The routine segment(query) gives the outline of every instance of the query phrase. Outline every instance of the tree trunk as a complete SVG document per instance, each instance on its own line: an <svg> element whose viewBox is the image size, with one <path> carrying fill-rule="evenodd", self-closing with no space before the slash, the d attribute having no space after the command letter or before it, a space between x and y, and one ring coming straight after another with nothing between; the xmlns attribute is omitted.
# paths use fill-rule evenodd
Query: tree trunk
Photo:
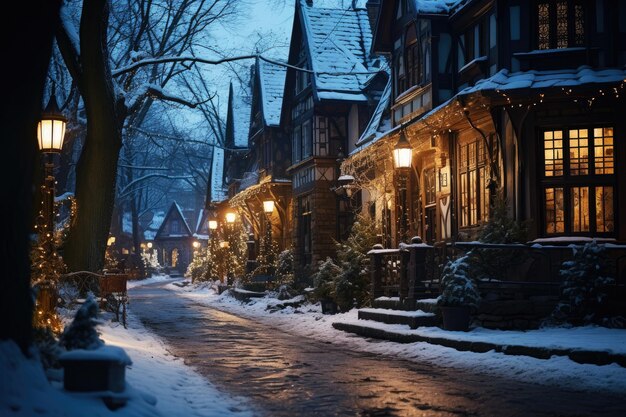
<svg viewBox="0 0 626 417"><path fill-rule="evenodd" d="M109 10L109 2L105 0L84 0L80 28L80 59L82 66L81 90L84 101L88 123L85 144L76 168L76 200L79 212L74 225L70 230L65 256L65 260L70 270L82 270L97 271L103 267L107 240L113 211L118 158L122 142L121 123L123 116L118 112L110 69L107 42L107 33Z"/></svg>
<svg viewBox="0 0 626 417"><path fill-rule="evenodd" d="M30 285L29 234L32 229L31 209L33 194L33 172L35 164L39 161L36 148L36 123L41 114L43 89L51 54L53 35L58 23L60 0L39 0L31 2L18 2L12 4L10 13L3 13L0 39L3 55L11 58L13 64L4 66L6 81L3 86L3 105L0 114L0 135L4 146L1 158L3 184L1 188L5 214L0 243L0 260L3 270L0 276L0 340L10 339L16 342L25 353L32 340L32 317L33 301Z"/></svg>

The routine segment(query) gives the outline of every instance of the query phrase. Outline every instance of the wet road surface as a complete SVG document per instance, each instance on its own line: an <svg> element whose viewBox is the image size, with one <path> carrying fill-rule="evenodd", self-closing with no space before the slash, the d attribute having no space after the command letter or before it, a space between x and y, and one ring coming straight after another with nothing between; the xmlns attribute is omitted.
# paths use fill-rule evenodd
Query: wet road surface
<svg viewBox="0 0 626 417"><path fill-rule="evenodd" d="M131 310L148 328L165 340L171 353L182 358L221 390L248 398L259 416L546 416L626 416L626 395L583 392L524 383L493 376L469 373L464 371L395 359L383 356L348 350L344 347L285 333L257 322L204 306L183 298L157 284L131 289Z"/></svg>

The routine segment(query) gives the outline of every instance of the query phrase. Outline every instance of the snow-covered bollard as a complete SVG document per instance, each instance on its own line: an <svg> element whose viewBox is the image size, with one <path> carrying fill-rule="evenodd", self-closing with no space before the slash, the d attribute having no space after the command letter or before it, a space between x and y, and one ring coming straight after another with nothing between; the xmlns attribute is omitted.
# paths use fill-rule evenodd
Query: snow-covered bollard
<svg viewBox="0 0 626 417"><path fill-rule="evenodd" d="M103 346L93 350L78 349L67 352L61 355L60 362L64 369L64 388L68 391L82 392L109 391L115 393L119 393L125 390L125 368L133 363L122 347L113 346Z"/></svg>

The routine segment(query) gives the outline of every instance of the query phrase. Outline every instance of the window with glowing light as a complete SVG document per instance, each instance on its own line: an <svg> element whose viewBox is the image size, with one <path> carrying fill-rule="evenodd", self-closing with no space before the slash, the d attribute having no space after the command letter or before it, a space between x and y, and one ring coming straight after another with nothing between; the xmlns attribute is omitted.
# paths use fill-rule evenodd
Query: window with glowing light
<svg viewBox="0 0 626 417"><path fill-rule="evenodd" d="M542 168L543 186L543 209L544 231L545 235L568 234L601 234L612 235L615 229L614 214L616 197L615 192L615 179L614 136L613 127L585 127L543 131L541 135L543 144L543 164Z"/></svg>
<svg viewBox="0 0 626 417"><path fill-rule="evenodd" d="M480 139L461 143L458 153L459 181L459 190L460 226L463 227L475 226L487 220L489 211L489 199L487 186L489 177L487 173L486 161L487 161L485 145L484 140Z"/></svg>
<svg viewBox="0 0 626 417"><path fill-rule="evenodd" d="M537 20L537 49L558 49L572 47L584 46L585 40L585 10L582 0L571 1L563 0L538 0L536 4Z"/></svg>

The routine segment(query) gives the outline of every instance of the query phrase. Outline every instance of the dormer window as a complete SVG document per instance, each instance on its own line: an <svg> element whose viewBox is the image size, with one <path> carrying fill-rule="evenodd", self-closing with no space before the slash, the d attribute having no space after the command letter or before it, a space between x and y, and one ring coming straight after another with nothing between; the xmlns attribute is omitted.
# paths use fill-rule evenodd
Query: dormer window
<svg viewBox="0 0 626 417"><path fill-rule="evenodd" d="M557 49L583 46L585 42L585 11L581 0L574 1L556 0L537 0L537 49Z"/></svg>

